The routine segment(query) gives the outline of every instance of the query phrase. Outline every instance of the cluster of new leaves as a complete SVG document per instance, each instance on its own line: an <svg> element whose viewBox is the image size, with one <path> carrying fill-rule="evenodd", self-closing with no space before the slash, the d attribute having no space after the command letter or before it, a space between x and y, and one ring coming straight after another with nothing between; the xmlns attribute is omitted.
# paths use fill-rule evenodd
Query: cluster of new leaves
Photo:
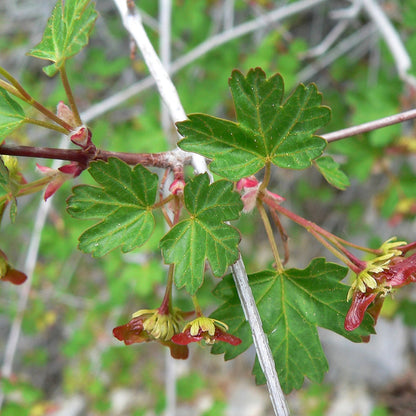
<svg viewBox="0 0 416 416"><path fill-rule="evenodd" d="M210 159L210 170L224 178L211 183L208 174L195 176L186 183L183 192L183 215L159 242L165 263L174 265L174 281L179 288L184 287L193 296L203 283L206 262L215 276L222 277L239 256L240 233L228 221L238 219L243 207L239 194L233 190L233 182L254 174L271 164L281 168L302 169L315 165L330 183L343 190L348 184L348 180L330 156L321 156L327 143L315 133L328 122L331 110L321 105L321 95L314 84L300 85L285 99L283 79L278 73L267 79L260 67L249 71L246 76L235 69L229 81L238 123L203 114L190 114L188 120L178 124L178 130L185 138L178 144L183 150L198 153ZM305 376L319 382L328 366L318 337L317 326L329 329L357 342L373 331L371 318L367 315L361 328L353 332L346 332L343 326L348 306L346 302L348 287L340 283L347 269L317 258L304 270L265 270L249 277L256 301L270 344L284 391L300 388ZM132 168L116 157L105 161L92 161L88 170L96 185L78 185L67 201L67 210L74 218L99 221L80 235L79 249L98 258L119 247L125 253L146 243L154 230L159 180L157 175L141 165ZM86 44L97 14L89 0L57 2L41 42L29 54L53 62L43 69L49 77L64 69L65 61L80 51ZM240 346L214 346L213 353L225 353L226 360L235 357L251 345L251 335L230 277L225 277L214 292L224 303L212 316L227 322L232 333L244 339ZM10 96L15 90L12 85L8 90L0 88L0 134L3 138L26 120L23 110ZM17 180L0 158L0 197L7 193L9 200L15 201ZM257 363L254 370L258 382L265 381Z"/></svg>

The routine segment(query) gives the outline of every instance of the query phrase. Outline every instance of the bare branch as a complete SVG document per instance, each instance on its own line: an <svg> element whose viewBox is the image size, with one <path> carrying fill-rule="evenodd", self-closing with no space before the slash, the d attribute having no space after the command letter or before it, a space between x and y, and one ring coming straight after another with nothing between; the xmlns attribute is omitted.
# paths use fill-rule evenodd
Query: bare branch
<svg viewBox="0 0 416 416"><path fill-rule="evenodd" d="M168 107L171 118L174 123L185 120L187 117L179 98L175 87L170 78L168 73L162 64L149 39L145 30L138 10L133 14L129 13L126 0L114 0L122 18L123 24L135 41L140 50L150 72L155 81L160 94L163 100ZM207 171L205 159L201 155L192 154L193 165L196 172L201 173Z"/></svg>
<svg viewBox="0 0 416 416"><path fill-rule="evenodd" d="M416 108L408 111L400 113L390 116L347 128L330 133L321 135L321 137L325 139L329 142L332 142L374 130L392 125L404 122L416 118Z"/></svg>
<svg viewBox="0 0 416 416"><path fill-rule="evenodd" d="M341 56L360 45L366 42L375 32L374 26L369 23L339 42L327 53L315 62L312 63L306 66L297 74L297 78L303 81L310 79L318 72L329 65Z"/></svg>
<svg viewBox="0 0 416 416"><path fill-rule="evenodd" d="M257 348L257 353L266 377L272 403L277 416L284 416L288 415L288 409L281 389L267 337L262 328L261 322L251 290L248 284L247 274L241 258L232 266L232 270L243 307L247 310L249 320L253 332L254 342ZM146 35L137 14L133 16L127 14L124 0L114 0L119 8L121 14L126 27L135 40L142 53L151 73L155 80L161 95L168 107L172 118L175 122L183 120L186 116L181 104L175 88ZM324 0L311 0L298 2L304 4L316 4ZM208 170L204 161L204 167L200 165L199 169Z"/></svg>
<svg viewBox="0 0 416 416"><path fill-rule="evenodd" d="M266 379L270 397L274 410L275 414L279 416L285 416L289 415L288 407L278 379L272 354L269 346L267 337L263 330L262 323L248 280L248 278L242 258L240 257L238 261L232 266L232 272L237 290L245 316L250 325L259 363L261 367Z"/></svg>
<svg viewBox="0 0 416 416"><path fill-rule="evenodd" d="M374 0L362 0L362 6L375 24L386 43L394 59L398 73L401 79L415 87L416 87L416 79L407 72L411 69L411 59L399 35L394 27L383 11L380 5Z"/></svg>
<svg viewBox="0 0 416 416"><path fill-rule="evenodd" d="M172 65L172 70L176 70L177 67L182 67L186 65L207 53L209 51L225 43L235 39L293 15L297 14L314 7L321 3L328 1L326 0L300 0L300 1L279 7L278 9L274 10L255 19L234 27L210 38L203 42L188 53L175 61Z"/></svg>

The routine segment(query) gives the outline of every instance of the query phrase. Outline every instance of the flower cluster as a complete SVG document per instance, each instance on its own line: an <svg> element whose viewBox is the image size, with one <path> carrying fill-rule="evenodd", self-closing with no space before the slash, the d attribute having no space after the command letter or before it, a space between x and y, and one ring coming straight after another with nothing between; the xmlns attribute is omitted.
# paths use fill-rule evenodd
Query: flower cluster
<svg viewBox="0 0 416 416"><path fill-rule="evenodd" d="M378 251L382 254L366 262L366 266L357 276L351 286L348 296L348 301L352 296L355 290L364 293L369 289L375 289L378 285L376 278L374 276L388 269L392 259L401 256L402 252L399 248L407 243L403 241L395 241L395 238L393 237L382 244Z"/></svg>
<svg viewBox="0 0 416 416"><path fill-rule="evenodd" d="M183 319L184 313L176 309L171 313L161 313L159 309L153 310L140 310L133 314L131 319L127 324L113 328L113 334L118 340L123 341L126 345L130 345L134 343L138 343L156 341L165 346L169 347L172 357L180 359L186 359L189 353L187 347L175 344L171 340L172 336L180 330L180 324Z"/></svg>
<svg viewBox="0 0 416 416"><path fill-rule="evenodd" d="M228 326L222 322L214 319L201 316L186 324L182 332L179 330L183 319L187 313L177 310L172 313L166 314L161 313L159 308L155 310L141 310L132 315L132 319L126 324L113 329L113 333L116 338L128 345L135 343L139 343L152 341L156 341L169 348L173 358L186 359L189 353L188 348L189 343L202 341L206 344L211 345L218 341L226 342L232 345L240 345L241 339L227 333Z"/></svg>
<svg viewBox="0 0 416 416"><path fill-rule="evenodd" d="M373 317L376 322L380 312L385 296L390 293L393 289L402 287L416 281L416 253L405 258L404 255L411 245L406 246L404 242L397 242L392 238L383 244L379 250L382 253L374 259L366 262L366 267L359 273L350 290L349 297L352 297L352 302L349 310L346 316L344 326L346 330L351 331L358 327L361 323L367 310Z"/></svg>
<svg viewBox="0 0 416 416"><path fill-rule="evenodd" d="M182 345L186 345L192 342L198 342L203 341L209 345L213 344L218 341L226 342L234 346L238 345L242 342L241 339L228 333L228 326L224 323L215 319L204 317L206 316L201 316L192 321L187 323L183 331L173 336L172 341L177 344Z"/></svg>
<svg viewBox="0 0 416 416"><path fill-rule="evenodd" d="M66 181L74 178L80 175L85 168L81 166L78 162L71 162L70 164L64 165L57 169L53 169L49 167L36 164L38 170L42 173L46 175L51 177L51 181L48 184L45 191L44 196L45 201L55 193Z"/></svg>
<svg viewBox="0 0 416 416"><path fill-rule="evenodd" d="M78 176L87 168L87 164L75 161L72 162L57 169L54 169L36 164L39 171L47 176L51 177L51 180L47 186L45 191L44 198L45 201L55 193L63 184L65 182ZM71 142L78 146L87 153L93 153L96 151L96 147L92 142L92 133L85 125L76 126L75 118L71 110L67 105L60 101L57 107L57 115L74 128L69 132L68 137Z"/></svg>

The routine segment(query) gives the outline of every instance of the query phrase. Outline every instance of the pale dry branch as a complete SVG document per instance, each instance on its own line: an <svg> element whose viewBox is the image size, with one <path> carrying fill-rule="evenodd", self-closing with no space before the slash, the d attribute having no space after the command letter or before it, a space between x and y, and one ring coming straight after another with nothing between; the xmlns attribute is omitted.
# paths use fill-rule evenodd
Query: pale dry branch
<svg viewBox="0 0 416 416"><path fill-rule="evenodd" d="M396 68L400 78L411 85L416 89L416 78L410 75L409 72L412 66L410 57L397 31L389 20L378 2L374 0L362 0L361 4L363 8L377 27L395 61Z"/></svg>
<svg viewBox="0 0 416 416"><path fill-rule="evenodd" d="M354 126L340 130L334 132L321 135L321 137L325 139L329 142L333 142L339 140L349 137L361 134L375 130L392 125L402 123L406 121L411 120L416 118L416 108L408 111L397 114Z"/></svg>
<svg viewBox="0 0 416 416"><path fill-rule="evenodd" d="M259 361L265 374L272 404L277 416L288 416L288 410L283 392L282 392L267 337L263 330L262 325L252 292L248 284L248 280L243 261L241 258L232 266L232 271L243 307L249 316L247 316L251 327ZM171 117L174 122L180 121L186 118L185 114L174 86L147 37L146 33L142 27L139 15L128 13L124 0L114 0L120 12L125 26L136 42L151 73L154 78L160 94L168 107ZM207 167L204 160L205 167L204 170L207 171Z"/></svg>

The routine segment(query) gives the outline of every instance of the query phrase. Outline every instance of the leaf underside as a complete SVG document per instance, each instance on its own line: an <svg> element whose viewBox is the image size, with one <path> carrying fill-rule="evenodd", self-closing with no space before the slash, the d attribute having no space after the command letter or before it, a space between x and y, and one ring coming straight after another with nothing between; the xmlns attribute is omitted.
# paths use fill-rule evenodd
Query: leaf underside
<svg viewBox="0 0 416 416"><path fill-rule="evenodd" d="M305 377L315 382L321 382L328 366L318 335L317 326L331 330L355 342L361 342L361 336L374 333L372 318L367 314L360 328L351 332L344 330L344 320L349 306L346 300L349 287L339 282L345 277L347 269L333 263L329 263L319 257L313 260L307 268L302 270L288 269L281 273L271 270L260 272L249 276L251 286L262 321L264 330L267 335L283 391L287 393L302 386ZM226 322L230 328L229 332L243 339L243 343L236 347L231 347L223 343L215 345L211 351L216 354L224 353L227 360L236 357L251 345L250 329L240 305L231 276L226 276L215 289L215 294L223 300L224 304L213 313L212 317ZM257 360L253 370L257 383L265 383L265 378Z"/></svg>
<svg viewBox="0 0 416 416"><path fill-rule="evenodd" d="M23 123L25 119L25 115L23 110L21 106L14 100L10 96L6 90L0 87L0 140L8 135Z"/></svg>
<svg viewBox="0 0 416 416"><path fill-rule="evenodd" d="M81 219L100 219L98 223L86 230L79 238L79 248L86 253L91 253L95 256L99 257L120 246L123 252L128 252L139 246L143 245L150 237L154 228L154 217L152 211L152 206L155 202L158 188L158 177L142 166L137 164L133 169L121 160L111 157L107 162L100 161L92 162L88 171L99 186L80 185L73 188L73 195L67 200L67 210L71 216Z"/></svg>
<svg viewBox="0 0 416 416"><path fill-rule="evenodd" d="M66 60L78 53L87 45L92 28L98 15L94 8L94 4L89 0L68 1L58 0L50 18L49 19L41 41L37 46L29 51L27 54L38 58L52 61L54 63L43 68L44 72L49 76L53 76L65 63Z"/></svg>
<svg viewBox="0 0 416 416"><path fill-rule="evenodd" d="M207 260L215 277L225 275L228 267L238 259L238 246L240 239L240 233L234 228L224 222L238 218L242 205L239 195L233 191L233 184L223 179L210 184L208 174L195 176L184 188L184 204L190 216L177 224L164 236L160 243L165 262L175 264L175 283L179 288L184 286L190 294L194 294L202 284L204 275L205 261Z"/></svg>
<svg viewBox="0 0 416 416"><path fill-rule="evenodd" d="M185 138L178 143L183 150L195 152L211 159L210 169L217 174L234 181L254 174L270 162L283 168L302 169L309 167L314 159L320 156L326 145L326 141L315 135L316 130L325 125L330 119L330 109L321 105L321 95L314 84L304 85L300 84L284 102L284 82L279 73L267 79L260 67L249 71L246 77L240 71L234 70L229 82L235 106L238 123L202 114L190 114L187 120L177 124L178 130Z"/></svg>

